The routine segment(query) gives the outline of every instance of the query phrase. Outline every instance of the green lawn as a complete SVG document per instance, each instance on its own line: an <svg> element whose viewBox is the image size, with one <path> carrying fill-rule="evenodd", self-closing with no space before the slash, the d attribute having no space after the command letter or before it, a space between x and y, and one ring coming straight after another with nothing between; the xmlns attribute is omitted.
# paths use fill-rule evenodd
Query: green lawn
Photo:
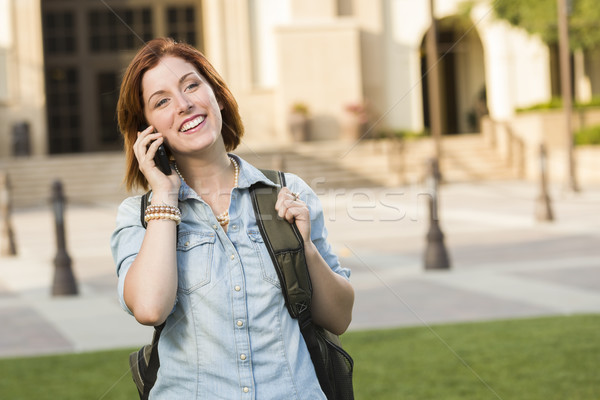
<svg viewBox="0 0 600 400"><path fill-rule="evenodd" d="M371 331L349 332L342 339L345 347L355 359L355 391L357 400L392 399L443 399L562 400L600 400L600 315L579 316L516 320ZM128 371L127 359L131 349L114 351L16 359L0 359L0 399L72 400L93 399L135 399L137 394Z"/></svg>

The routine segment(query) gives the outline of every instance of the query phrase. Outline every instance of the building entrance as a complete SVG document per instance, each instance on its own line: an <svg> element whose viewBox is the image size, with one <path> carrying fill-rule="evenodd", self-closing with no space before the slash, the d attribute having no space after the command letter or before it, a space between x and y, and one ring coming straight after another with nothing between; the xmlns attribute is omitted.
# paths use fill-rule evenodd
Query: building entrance
<svg viewBox="0 0 600 400"><path fill-rule="evenodd" d="M449 17L438 21L438 67L440 83L441 120L442 134L449 134L479 132L479 120L486 112L485 75L482 44L476 30L464 25L464 19L457 17ZM424 125L427 130L430 126L428 86L427 72L429 68L426 62L425 38L421 44L421 58L422 90Z"/></svg>

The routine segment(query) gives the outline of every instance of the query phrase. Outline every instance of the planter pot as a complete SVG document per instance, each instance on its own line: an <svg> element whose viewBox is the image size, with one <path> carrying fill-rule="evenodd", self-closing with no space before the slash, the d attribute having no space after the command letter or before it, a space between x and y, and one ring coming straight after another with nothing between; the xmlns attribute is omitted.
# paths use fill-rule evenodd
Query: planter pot
<svg viewBox="0 0 600 400"><path fill-rule="evenodd" d="M301 141L307 141L309 138L309 121L308 117L304 114L298 113L291 113L289 116L288 122L291 135L294 141L300 142Z"/></svg>

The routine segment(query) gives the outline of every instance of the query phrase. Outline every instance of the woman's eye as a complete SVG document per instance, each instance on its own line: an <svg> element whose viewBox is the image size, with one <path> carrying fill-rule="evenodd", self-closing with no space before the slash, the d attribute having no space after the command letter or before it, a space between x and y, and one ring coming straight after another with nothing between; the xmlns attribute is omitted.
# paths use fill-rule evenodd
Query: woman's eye
<svg viewBox="0 0 600 400"><path fill-rule="evenodd" d="M199 86L199 84L197 83L193 83L189 84L186 88L187 91L192 90Z"/></svg>
<svg viewBox="0 0 600 400"><path fill-rule="evenodd" d="M155 107L159 107L166 103L167 101L167 99L162 99L158 101L155 105Z"/></svg>

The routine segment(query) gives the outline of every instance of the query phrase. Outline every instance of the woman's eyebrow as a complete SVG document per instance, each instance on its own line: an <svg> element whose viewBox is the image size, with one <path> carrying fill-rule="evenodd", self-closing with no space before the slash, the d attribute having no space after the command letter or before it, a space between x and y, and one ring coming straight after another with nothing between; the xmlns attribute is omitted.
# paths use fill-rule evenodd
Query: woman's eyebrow
<svg viewBox="0 0 600 400"><path fill-rule="evenodd" d="M193 71L191 72L190 72L184 75L179 79L179 83L181 83L190 75L195 74L195 72Z"/></svg>

